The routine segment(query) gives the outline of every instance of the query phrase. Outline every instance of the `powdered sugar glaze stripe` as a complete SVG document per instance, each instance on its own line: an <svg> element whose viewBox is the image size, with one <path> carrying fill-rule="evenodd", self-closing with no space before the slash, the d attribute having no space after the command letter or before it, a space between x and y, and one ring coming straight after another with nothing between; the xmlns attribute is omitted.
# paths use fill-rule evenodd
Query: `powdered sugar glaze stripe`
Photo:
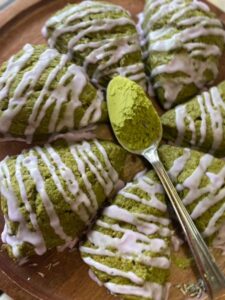
<svg viewBox="0 0 225 300"><path fill-rule="evenodd" d="M54 16L48 20L42 31L43 34L48 40L50 47L57 47L57 41L67 33L74 33L69 40L66 47L71 58L75 57L82 51L87 51L87 54L82 63L87 73L90 65L97 64L95 72L91 75L91 79L95 84L99 85L104 76L116 73L122 74L124 73L145 87L145 76L143 63L139 62L129 66L111 68L115 65L128 53L134 53L141 50L139 44L137 34L128 32L116 37L112 35L102 39L94 41L85 39L85 43L82 42L85 37L97 32L107 32L109 36L110 31L119 26L135 26L134 21L130 18L130 14L121 7L114 5L105 3L101 3L93 1L84 1L78 5L71 6L67 9ZM91 18L91 20L81 21L83 18L97 14L119 13L117 12L123 13L123 16L116 18L105 17L103 18ZM132 67L132 74L129 74L130 67Z"/></svg>
<svg viewBox="0 0 225 300"><path fill-rule="evenodd" d="M133 284L131 289L129 289L130 285L122 285L109 283L103 283L104 286L109 289L112 293L120 295L124 294L129 295L134 295L148 298L159 299L166 292L167 288L162 285L154 283L148 283L140 280L135 272L123 272L122 268L111 268L107 263L107 257L118 259L118 258L140 262L146 266L150 266L154 268L168 269L170 265L170 261L165 254L169 255L166 242L162 237L169 236L171 233L168 227L170 221L165 217L160 218L149 214L144 214L132 212L125 208L112 203L109 207L105 208L102 215L114 221L114 222L103 221L102 218L97 221L96 226L88 235L88 241L93 246L81 245L80 250L84 256L84 260L93 270L97 270L110 275L129 279ZM138 176L136 182L127 184L123 190L118 194L124 198L124 203L130 199L144 205L158 194L164 194L161 186L146 176ZM144 192L148 195L145 201L139 201L142 199L136 196L137 190ZM115 236L104 233L103 229L108 229L117 233L122 233L120 238L116 233ZM153 258L145 254L149 251L156 253ZM105 263L100 262L98 258L103 256L106 258ZM136 229L129 229L122 224L131 225ZM161 204L155 208L161 211ZM150 237L156 233L159 237Z"/></svg>
<svg viewBox="0 0 225 300"><path fill-rule="evenodd" d="M214 58L221 56L222 50L221 45L204 42L199 42L198 38L211 37L218 37L218 40L225 41L225 32L220 21L208 15L209 11L208 6L200 1L195 0L188 3L177 0L168 1L161 0L157 1L147 1L142 22L143 30L143 38L148 44L148 55L159 52L172 51L174 57L169 63L160 65L155 67L151 70L152 79L161 74L174 74L179 71L185 74L177 76L158 81L156 79L155 88L163 87L165 95L165 102L164 107L167 109L171 107L185 85L194 83L198 89L201 89L207 81L205 74L206 70L210 70L214 79L218 75L217 59ZM203 57L206 59L213 55L214 59L208 60L206 65L200 58ZM191 15L195 12L199 12L200 16ZM160 23L165 18L167 18L164 23ZM181 51L182 47L185 51Z"/></svg>
<svg viewBox="0 0 225 300"><path fill-rule="evenodd" d="M225 111L225 104L220 91L218 87L212 87L208 92L204 92L200 95L194 100L198 103L200 112L200 121L201 123L199 132L196 128L196 121L187 110L188 103L183 105L175 107L175 114L177 134L176 144L181 146L187 137L185 136L187 132L191 132L192 136L190 143L193 146L201 148L206 140L207 134L211 129L212 135L212 142L208 151L212 153L219 149L222 143L224 135L223 114L224 109ZM209 117L210 122L206 122ZM197 139L197 134L198 135L198 142Z"/></svg>
<svg viewBox="0 0 225 300"><path fill-rule="evenodd" d="M65 55L60 55L55 49L47 49L42 52L37 61L32 68L25 71L23 76L15 90L11 98L9 98L7 109L3 111L0 117L0 132L7 137L14 119L22 110L27 104L30 96L34 91L38 81L43 74L56 59L60 62L50 71L44 84L34 103L24 131L24 138L28 143L32 142L33 138L41 123L44 119L50 107L54 106L53 109L46 134L56 133L66 129L70 130L74 129L75 124L74 115L76 109L82 107L80 96L88 83L87 76L81 68L75 65L68 65L68 57ZM17 75L24 67L29 65L29 61L36 55L34 46L28 44L23 47L23 53L17 58L13 56L6 65L6 69L0 77L0 101L6 99L9 95L11 91L11 87ZM98 91L95 98L85 112L80 122L79 126L84 127L91 123L96 122L101 118L101 107L103 99L102 93ZM55 89L51 90L50 87L59 75L63 68L66 71L60 79ZM68 94L72 95L71 100L68 102ZM60 116L64 106L64 116ZM70 79L68 84L68 79Z"/></svg>

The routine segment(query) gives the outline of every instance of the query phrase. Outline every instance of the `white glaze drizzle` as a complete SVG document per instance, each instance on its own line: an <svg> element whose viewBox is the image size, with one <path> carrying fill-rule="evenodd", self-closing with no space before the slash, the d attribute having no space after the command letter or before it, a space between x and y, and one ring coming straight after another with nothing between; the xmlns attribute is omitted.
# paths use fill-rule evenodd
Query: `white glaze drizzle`
<svg viewBox="0 0 225 300"><path fill-rule="evenodd" d="M26 210L29 214L29 217L32 224L36 232L37 236L40 240L39 244L39 248L35 247L35 252L38 254L42 254L46 251L46 247L44 239L42 233L38 224L37 218L35 213L33 210L28 198L25 185L23 181L23 178L21 170L21 165L24 159L24 156L21 154L20 156L19 154L16 160L16 164L15 168L16 168L15 174L17 182L19 186L21 198L24 203Z"/></svg>
<svg viewBox="0 0 225 300"><path fill-rule="evenodd" d="M173 164L168 173L173 180L177 179L179 175L183 170L188 160L190 159L191 155L191 150L187 148L185 148L183 154L173 162Z"/></svg>
<svg viewBox="0 0 225 300"><path fill-rule="evenodd" d="M101 117L102 112L101 107L102 103L104 99L103 95L101 91L97 91L96 97L95 99L87 109L84 114L80 122L80 126L82 127L86 126L90 123L96 123Z"/></svg>
<svg viewBox="0 0 225 300"><path fill-rule="evenodd" d="M201 132L197 133L196 126L196 122L187 111L187 105L182 105L175 108L175 116L177 133L176 144L178 145L182 145L185 135L188 131L192 133L192 139L189 141L190 145L201 148L202 144L204 144L206 138L207 130L209 126L211 127L212 135L212 140L211 147L208 151L213 152L219 149L223 140L224 133L223 124L223 117L222 110L225 110L225 104L221 94L218 87L212 87L208 92L204 92L195 99L194 101L198 103L200 111L201 123L200 127L200 131ZM210 120L210 124L208 126L206 121L208 117ZM187 138L185 141L187 142Z"/></svg>
<svg viewBox="0 0 225 300"><path fill-rule="evenodd" d="M105 149L104 148L101 144L101 143L98 142L98 140L94 140L94 143L98 150L101 154L103 156L107 171L108 171L108 173L113 181L116 182L119 180L118 174L112 166L112 165L109 159Z"/></svg>
<svg viewBox="0 0 225 300"><path fill-rule="evenodd" d="M47 33L44 29L56 25L64 20L67 24L77 18L75 14L75 17L74 14L78 12L81 13L81 16L87 15L91 12L96 13L102 12L102 8L100 3L99 2L89 1L84 1L79 4L79 6L71 6L70 9L62 11L49 19L43 29L44 31L43 35L44 34L48 34ZM116 5L110 4L105 3L105 11L123 11L122 7Z"/></svg>
<svg viewBox="0 0 225 300"><path fill-rule="evenodd" d="M114 183L112 178L100 163L100 162L94 153L91 151L90 144L86 142L83 142L81 146L77 146L77 149L79 154L85 163L95 175L97 180L101 185L103 188L106 195L109 196L113 189Z"/></svg>
<svg viewBox="0 0 225 300"><path fill-rule="evenodd" d="M204 142L206 138L207 131L207 127L206 118L207 114L205 110L204 103L204 98L200 96L197 96L197 100L199 105L201 116L201 120L200 133L200 137L199 144L197 145L201 146ZM179 132L178 125L177 127L177 128Z"/></svg>
<svg viewBox="0 0 225 300"><path fill-rule="evenodd" d="M193 200L193 197L197 197L201 196L202 193L200 192L199 187L203 176L210 165L211 165L213 158L211 155L205 154L207 155L202 156L197 167L196 167L191 176L188 177L182 184L184 188L188 188L190 190L189 191L185 197L183 199L184 204L187 205L191 204Z"/></svg>
<svg viewBox="0 0 225 300"><path fill-rule="evenodd" d="M17 162L16 178L17 178L20 190L21 197L24 197L23 200L25 207L29 213L31 223L36 231L30 229L24 217L20 211L18 204L18 199L11 183L11 179L10 174L7 163L8 157L1 162L0 169L1 186L0 189L1 193L6 200L7 206L7 214L4 215L5 223L4 228L2 234L2 241L10 246L15 257L19 257L20 253L19 248L22 243L26 242L34 246L35 252L39 255L43 254L46 250L45 242L41 233L34 213L32 209L27 200L26 192L23 185L21 181L20 165L22 156L19 156ZM14 222L18 223L18 226L16 234L12 234L10 222Z"/></svg>
<svg viewBox="0 0 225 300"><path fill-rule="evenodd" d="M212 87L210 90L211 100L214 107L214 112L210 111L210 108L206 106L210 115L211 119L211 124L214 138L212 148L213 151L219 148L220 144L222 143L223 137L223 117L221 109L225 110L225 104L219 91L217 87Z"/></svg>
<svg viewBox="0 0 225 300"><path fill-rule="evenodd" d="M106 75L112 76L115 74L128 73L128 77L136 81L146 88L144 66L142 62L135 63L135 64L122 67L112 67L119 62L126 54L141 51L138 40L137 34L132 34L128 33L115 37L114 36L99 40L82 42L82 39L88 35L102 31L110 33L109 31L117 26L135 25L129 15L118 18L93 19L85 21L81 21L83 18L96 13L121 12L127 12L121 7L114 5L92 1L85 1L80 4L75 6L71 6L67 11L62 12L55 16L49 19L43 29L43 34L48 40L50 47L56 47L58 39L67 33L74 33L73 37L69 40L67 47L70 57L76 56L78 51L78 53L88 49L89 53L83 60L82 64L87 72L90 64L97 64L97 67L95 71L91 76L91 80L97 85ZM128 71L132 67L132 74L130 75Z"/></svg>
<svg viewBox="0 0 225 300"><path fill-rule="evenodd" d="M141 284L143 283L143 279L139 277L134 273L129 271L127 272L122 271L118 269L109 267L96 261L89 257L85 257L83 258L84 262L98 270L108 274L112 276L118 276L126 278L136 284Z"/></svg>
<svg viewBox="0 0 225 300"><path fill-rule="evenodd" d="M218 203L221 203L221 205L216 212L212 215L208 221L208 223L203 232L203 236L208 237L215 233L219 230L220 226L217 222L221 218L225 211L225 205L223 202L225 198L225 190L224 186L225 176L225 166L221 163L222 169L217 173L213 173L212 171L208 171L213 164L213 156L206 154L200 158L199 163L190 175L184 180L177 185L177 190L182 191L187 191L184 196L182 200L186 206L194 203L196 204L191 212L191 217L196 220ZM169 171L169 173L174 181L174 182L178 182L178 177L187 168L186 165L191 159L191 150L185 149L186 153L189 153L188 157L184 152L182 156L178 157L173 163L173 165ZM201 185L204 178L204 186ZM176 168L179 164L179 170Z"/></svg>
<svg viewBox="0 0 225 300"><path fill-rule="evenodd" d="M151 199L150 201L144 198L141 198L135 194L123 190L118 194L120 194L126 198L128 198L141 203L145 205L150 207L155 208L163 212L165 212L167 209L166 205L159 200L158 199L156 195L158 193L163 193L163 190L161 185L153 182L147 177L142 177L144 178L139 178L137 183L135 184L136 183L127 184L127 189L130 186L138 188L145 192L146 190L148 191L148 195L151 195Z"/></svg>
<svg viewBox="0 0 225 300"><path fill-rule="evenodd" d="M140 249L145 250L150 250L155 252L159 252L163 249L165 252L165 244L160 244L157 248L152 246L149 248L139 248L142 246L138 243L135 248L138 251L133 250L134 245L133 242L136 234L136 239L145 243L153 243L155 242L159 244L159 239L151 239L147 238L144 234L137 232L133 233L132 230L125 229L117 224L109 224L100 220L98 220L95 225L105 228L110 229L114 231L124 233L125 236L121 239L121 243L119 240L114 239L113 243L109 238L108 241L114 247L116 242L120 248L120 252L113 252L109 250L98 248L91 248L83 246L80 247L80 250L84 253L95 255L115 257L120 257L120 255L129 260L134 260L134 254L138 255L137 256L137 260L148 266L157 267L165 269L169 268L170 264L169 259L163 256L151 257L147 256L143 254L139 256ZM130 245L122 246L123 241L127 241L125 240L129 238L131 239ZM92 239L92 237L89 238ZM110 244L107 245L110 246Z"/></svg>
<svg viewBox="0 0 225 300"><path fill-rule="evenodd" d="M85 171L85 165L84 161L80 158L77 152L77 150L75 146L70 146L70 150L73 157L77 164L78 170L82 178L88 193L88 196L92 202L93 210L96 211L98 207L96 196L93 190L92 185L89 180L87 175Z"/></svg>
<svg viewBox="0 0 225 300"><path fill-rule="evenodd" d="M116 276L128 279L132 282L132 289L128 290L129 285L120 286L119 284L111 285L111 281L102 284L113 293L118 294L137 295L154 299L160 299L165 292L165 286L160 285L153 283L147 283L136 274L135 269L124 272L122 268L113 268L104 260L99 260L98 257L109 257L112 259L121 258L125 260L140 262L142 264L149 267L167 269L170 267L170 261L165 254L169 255L169 250L163 237L170 236L171 232L168 227L170 221L165 217L159 217L145 213L132 212L124 207L113 204L103 210L102 217L96 222L96 226L93 230L89 232L87 237L92 246L82 245L79 250L84 254L84 261L91 266L93 272L97 270L112 276ZM127 184L117 197L122 196L125 202L131 199L136 202L149 208L148 201L150 203L152 198L156 198L158 194L164 194L163 190L160 184L153 181L147 176L139 174L136 179L136 182ZM98 230L98 228L105 229L115 232L117 235L113 236ZM153 208L165 213L165 209L160 205L161 201L158 200L157 205ZM146 194L146 199L143 199L136 194L138 190ZM115 221L115 224L104 220L105 216ZM157 253L157 256L151 257L148 255L148 251ZM133 226L130 228L124 227L123 224ZM157 234L158 237L150 236ZM117 237L120 232L121 237Z"/></svg>
<svg viewBox="0 0 225 300"><path fill-rule="evenodd" d="M13 119L26 103L28 97L30 93L28 92L33 91L36 84L40 78L43 72L48 66L51 61L55 59L58 55L57 51L48 49L41 54L39 59L33 68L25 73L22 78L15 90L12 98L9 99L8 108L1 114L0 123L1 132L6 133L9 129ZM23 49L25 53L24 54L25 59L23 60L12 58L13 64L10 69L11 59L8 63L9 71L12 67L15 71L14 76L18 75L18 73L22 68L30 59L32 55L29 54L34 52L32 45L26 45ZM4 97L1 97L1 101L10 94L9 93L12 81L10 77L10 73L6 72L1 76L1 80L7 89L4 94ZM17 68L13 67L17 64ZM24 93L25 88L26 90L25 96Z"/></svg>
<svg viewBox="0 0 225 300"><path fill-rule="evenodd" d="M115 205L111 205L111 206L106 208L103 213L103 215L104 215L115 220L121 221L127 223L128 223L136 227L137 231L143 233L147 235L158 233L163 236L170 235L170 231L166 227L166 232L164 229L153 223L145 222L136 217L135 216L134 214L129 212L125 209L119 207ZM143 219L143 214L142 217Z"/></svg>
<svg viewBox="0 0 225 300"><path fill-rule="evenodd" d="M166 210L166 206L155 197L154 197L149 201L145 199L131 193L123 191L122 190L119 194L125 197L133 200L137 202L139 202L149 207L160 209L161 211L165 211Z"/></svg>
<svg viewBox="0 0 225 300"><path fill-rule="evenodd" d="M202 63L202 61L198 59L194 59L184 54L176 54L172 60L167 64L158 66L152 70L151 76L154 77L164 73L173 74L177 72L181 72L186 76L180 77L175 76L165 79L161 81L156 81L154 87L158 88L159 87L163 87L165 90L165 96L168 102L164 104L166 109L170 108L173 102L180 92L185 85L193 83L200 89L202 89L204 85L205 78L204 74L206 70L210 70L213 74L214 78L218 75L218 68L216 64L212 62L208 62L207 65ZM204 50L204 56L206 53Z"/></svg>
<svg viewBox="0 0 225 300"><path fill-rule="evenodd" d="M88 274L91 279L97 283L100 287L104 285L101 283L101 282L94 273L91 269L89 269Z"/></svg>
<svg viewBox="0 0 225 300"><path fill-rule="evenodd" d="M59 238L67 243L71 241L73 239L67 235L64 231L59 218L56 212L53 204L51 201L45 188L45 184L44 179L41 174L38 165L38 160L37 155L36 157L32 150L29 156L28 156L23 160L23 164L27 169L28 170L33 181L36 186L37 192L39 193L42 200L43 205L49 218L49 221L51 226L55 232L55 233Z"/></svg>
<svg viewBox="0 0 225 300"><path fill-rule="evenodd" d="M81 198L81 195L76 191L72 191L74 190L70 189L70 193L74 196L72 197L77 197L77 201L74 201L74 198L71 198L65 190L56 171L61 168L58 167L60 166L55 167L54 165L44 152L40 147L36 147L35 149L41 157L43 161L46 165L47 166L49 171L56 186L58 191L62 194L63 198L66 202L70 204L71 209L78 214L80 219L85 222L89 221L89 216L86 211L81 205L82 203L88 210L90 206L91 207L90 203L86 196ZM60 174L63 179L64 177L61 171ZM68 190L69 188L68 179L67 181L68 186ZM77 184L77 181L74 183Z"/></svg>
<svg viewBox="0 0 225 300"><path fill-rule="evenodd" d="M15 164L15 177L19 187L19 192L33 229L29 229L28 224L20 210L18 205L19 201L17 194L13 189L11 181L10 172L7 165L8 157L0 163L1 193L6 200L8 209L8 213L4 215L5 219L5 226L2 235L3 242L11 246L13 253L16 257L20 256L19 246L26 242L32 244L37 254L42 255L47 249L37 219L36 211L32 209L26 190L26 181L22 172L23 168L29 174L31 178L48 216L50 225L57 235L64 243L60 248L72 247L77 241L77 237L69 237L64 231L57 213L46 188L40 165L42 163L46 167L45 172L49 172L50 177L53 181L57 192L61 194L65 202L69 204L72 211L86 224L88 224L95 215L99 206L93 187L98 179L92 184L89 180L86 172L88 166L87 161L94 168L96 163L99 174L99 178L102 178L102 183L107 177L107 171L112 184L110 187L104 181L104 186L108 195L114 187L119 181L119 177L112 165L104 147L99 141L94 141L92 144L86 143L82 145L72 145L65 148L74 160L74 164L77 166L79 176L82 180L86 188L86 191L82 190L78 180L72 168L64 163L62 158L58 152L50 145L46 145L44 148L36 147L25 156L21 154L17 158ZM19 222L18 231L12 235L9 222ZM78 155L78 148L84 150L86 157L86 162ZM93 153L94 145L98 150L98 154ZM73 159L69 161L73 164Z"/></svg>
<svg viewBox="0 0 225 300"><path fill-rule="evenodd" d="M200 22L201 25L210 25L220 27L222 28L222 25L220 20L216 19L211 19L210 17L204 16L194 16L192 17L187 19L179 20L177 24L181 26L192 25L196 24Z"/></svg>
<svg viewBox="0 0 225 300"><path fill-rule="evenodd" d="M184 86L190 84L195 84L197 88L201 89L207 81L204 75L206 70L210 70L215 78L218 72L217 61L212 62L208 60L206 64L204 60L212 56L217 57L221 56L221 49L216 45L195 41L195 39L207 36L216 36L225 41L225 32L220 21L210 17L206 14L201 16L185 17L186 14L192 11L199 10L204 13L208 13L209 9L207 5L199 1L194 0L188 4L178 0L167 1L161 0L162 1L147 2L142 23L144 27L142 35L144 40L148 42L148 55L154 55L155 52L160 52L177 50L178 52L174 53L174 57L169 63L158 66L151 70L151 75L153 78L158 75L167 73L174 74L181 71L184 75L167 78L156 79L154 87L157 88L162 87L164 90L164 97L165 99L164 108L168 109L173 105ZM169 14L169 16L162 28L154 27L158 23ZM180 54L183 48L187 53ZM202 61L198 57L206 58Z"/></svg>
<svg viewBox="0 0 225 300"><path fill-rule="evenodd" d="M177 145L181 145L183 141L185 130L185 123L186 109L185 105L180 105L175 108L175 117L177 132L177 137L175 142Z"/></svg>
<svg viewBox="0 0 225 300"><path fill-rule="evenodd" d="M57 167L57 169L62 177L66 183L68 190L72 195L76 197L76 201L74 201L73 206L73 210L78 210L78 208L82 205L84 205L91 214L93 215L93 209L95 214L97 207L97 203L93 201L93 208L92 206L89 199L86 194L81 191L77 180L71 168L64 163L61 159L58 153L50 146L49 146L45 148L47 149L47 150ZM86 217L84 211L81 215L85 216L84 220L87 222L90 217L87 215Z"/></svg>
<svg viewBox="0 0 225 300"><path fill-rule="evenodd" d="M144 251L160 252L161 251L166 247L165 242L161 239L156 239L143 238L146 236L142 235L142 237L138 232L132 231L125 232L125 233L121 239L119 238L113 238L110 236L97 231L92 231L88 236L88 240L92 242L94 245L99 247L104 250L107 246L108 247L116 248L121 255L123 255L123 253L129 253L129 254L133 253L137 255ZM146 243L141 243L139 242L143 241Z"/></svg>
<svg viewBox="0 0 225 300"><path fill-rule="evenodd" d="M166 293L165 288L163 288L160 284L148 282L145 282L143 286L142 287L129 285L121 285L109 282L104 284L104 286L112 292L112 293L120 295L126 295L137 296L145 298L157 300L161 300L165 298L164 297Z"/></svg>
<svg viewBox="0 0 225 300"><path fill-rule="evenodd" d="M74 116L75 110L83 105L79 97L88 83L87 77L82 69L75 65L67 65L69 58L65 55L60 55L55 49L46 49L41 54L38 60L34 65L31 70L25 72L22 78L14 92L13 96L9 99L8 108L1 113L0 120L0 133L8 137L12 123L17 114L26 106L29 97L35 91L35 87L42 74L56 58L60 61L50 72L42 88L35 101L24 132L24 138L19 138L31 144L34 135L41 123L43 121L50 106L53 106L53 109L46 134L51 134L62 131L74 129ZM28 44L23 49L24 53L18 58L13 57L7 62L6 70L0 78L0 101L8 97L12 83L20 70L28 63L34 53L35 48ZM80 122L79 127L83 127L96 122L101 118L101 107L103 99L103 95L100 91L96 91L96 96L86 110ZM56 87L52 91L50 87L62 69L65 69L65 72L60 79ZM64 112L63 116L59 115L64 107Z"/></svg>
<svg viewBox="0 0 225 300"><path fill-rule="evenodd" d="M8 94L8 90L11 84L15 78L17 74L26 64L28 60L32 57L34 50L32 46L28 44L24 46L24 53L17 59L13 56L10 58L8 62L5 70L0 78L0 100L3 100ZM5 81L5 78L9 78L8 81Z"/></svg>

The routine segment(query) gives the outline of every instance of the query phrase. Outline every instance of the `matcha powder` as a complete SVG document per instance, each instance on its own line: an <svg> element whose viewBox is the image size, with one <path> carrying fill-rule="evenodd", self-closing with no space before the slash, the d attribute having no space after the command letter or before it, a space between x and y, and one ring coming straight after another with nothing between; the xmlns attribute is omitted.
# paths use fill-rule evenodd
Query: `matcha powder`
<svg viewBox="0 0 225 300"><path fill-rule="evenodd" d="M107 99L109 115L114 132L118 139L124 147L131 151L139 151L149 147L153 143L161 137L161 125L159 117L153 106L142 88L134 82L126 78L117 75L110 83L107 90Z"/></svg>

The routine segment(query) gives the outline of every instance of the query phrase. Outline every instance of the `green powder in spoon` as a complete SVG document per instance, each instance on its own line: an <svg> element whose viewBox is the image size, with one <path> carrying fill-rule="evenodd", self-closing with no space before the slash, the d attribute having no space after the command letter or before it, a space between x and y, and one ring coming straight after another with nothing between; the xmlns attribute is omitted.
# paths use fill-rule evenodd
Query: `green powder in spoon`
<svg viewBox="0 0 225 300"><path fill-rule="evenodd" d="M162 130L161 127L160 119L151 102L146 95L143 89L136 83L126 78L117 75L110 83L107 90L107 101L110 120L115 134L121 144L130 151L140 151L147 148L156 141L160 139Z"/></svg>

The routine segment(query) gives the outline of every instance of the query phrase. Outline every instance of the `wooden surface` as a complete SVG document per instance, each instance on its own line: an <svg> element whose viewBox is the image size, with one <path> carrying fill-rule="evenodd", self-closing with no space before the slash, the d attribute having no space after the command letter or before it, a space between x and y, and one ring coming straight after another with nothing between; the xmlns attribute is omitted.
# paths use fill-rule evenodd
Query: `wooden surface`
<svg viewBox="0 0 225 300"><path fill-rule="evenodd" d="M115 299L113 296L109 295L105 289L97 286L88 276L88 268L81 260L78 251L74 250L73 252L66 251L62 253L51 252L42 257L36 257L24 266L19 266L9 259L5 252L0 252L0 288L16 300L38 299L55 300L106 300ZM5 9L0 15L0 64L14 53L18 51L25 43L31 43L36 44L45 42L41 36L40 31L44 23L54 12L62 7L67 3L77 1L49 0L18 0ZM176 287L177 284L192 282L196 280L194 267L186 270L180 269L173 265L171 269L171 276L170 280L172 284L169 300L182 300L185 298ZM18 153L27 146L22 143L9 142L0 144L0 159L3 159L5 156ZM142 10L144 4L144 0L113 0L112 2L122 5L131 11L134 15ZM217 81L225 80L225 67L224 58L221 61L221 70ZM225 270L225 258L217 252L217 261L223 270ZM213 7L219 18L225 22L225 13ZM187 247L175 256L187 255ZM2 216L0 214L0 233L3 225Z"/></svg>
<svg viewBox="0 0 225 300"><path fill-rule="evenodd" d="M225 12L225 0L210 0L211 3L221 9L221 10Z"/></svg>

